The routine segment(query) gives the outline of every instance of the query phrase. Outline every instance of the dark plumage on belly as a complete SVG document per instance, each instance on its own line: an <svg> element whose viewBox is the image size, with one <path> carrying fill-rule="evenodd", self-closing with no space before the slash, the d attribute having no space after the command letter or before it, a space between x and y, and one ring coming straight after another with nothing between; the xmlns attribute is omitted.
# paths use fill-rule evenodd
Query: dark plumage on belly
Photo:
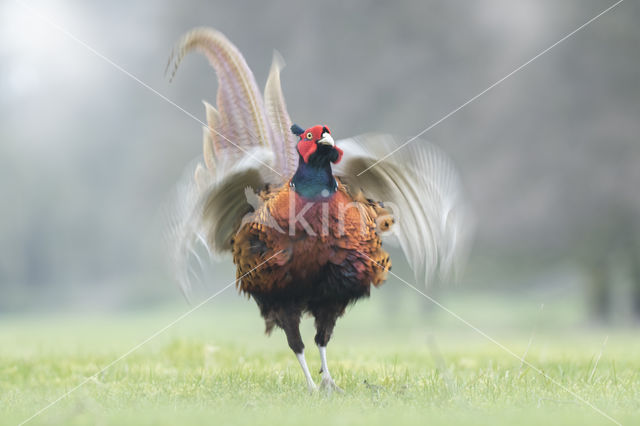
<svg viewBox="0 0 640 426"><path fill-rule="evenodd" d="M346 261L342 264L338 265L330 264L324 267L320 272L318 276L296 285L289 286L279 289L272 289L266 292L248 292L251 296L257 299L278 301L278 303L286 302L307 303L311 301L340 301L347 304L354 302L360 298L369 296L370 292L370 285L362 283L356 276L356 270Z"/></svg>

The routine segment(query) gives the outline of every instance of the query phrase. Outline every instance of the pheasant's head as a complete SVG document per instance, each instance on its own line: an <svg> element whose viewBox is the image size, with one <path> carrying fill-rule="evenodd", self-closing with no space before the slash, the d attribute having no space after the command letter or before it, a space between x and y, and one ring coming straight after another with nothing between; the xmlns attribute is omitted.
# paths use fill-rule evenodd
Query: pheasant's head
<svg viewBox="0 0 640 426"><path fill-rule="evenodd" d="M328 127L319 125L314 126L305 130L294 124L291 128L292 132L300 137L297 147L299 153L305 163L314 165L321 166L330 162L336 164L341 160L343 153L341 149L337 147Z"/></svg>

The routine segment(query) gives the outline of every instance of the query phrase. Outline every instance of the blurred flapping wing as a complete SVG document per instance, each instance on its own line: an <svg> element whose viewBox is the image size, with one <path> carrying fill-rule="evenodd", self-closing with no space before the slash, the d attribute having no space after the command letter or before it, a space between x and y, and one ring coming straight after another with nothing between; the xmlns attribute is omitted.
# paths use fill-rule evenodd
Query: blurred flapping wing
<svg viewBox="0 0 640 426"><path fill-rule="evenodd" d="M344 151L343 162L335 167L335 174L353 191L362 191L366 197L382 202L387 209L391 210L395 218L394 232L419 282L429 283L435 279L443 281L455 280L459 277L466 260L472 234L473 222L469 207L466 202L458 175L452 163L440 149L426 142L417 140L377 164L379 160L399 146L390 135L364 135L349 139L336 142Z"/></svg>
<svg viewBox="0 0 640 426"><path fill-rule="evenodd" d="M212 174L199 163L188 172L176 189L175 199L171 200L167 217L167 230L168 245L176 277L185 295L189 299L192 279L201 280L200 273L193 268L196 261L201 273L205 269L202 254L206 253L207 257L220 255L231 250L230 240L238 229L244 216L255 208L250 197L258 197L254 194L264 188L267 183L276 181L279 177L255 158L269 159L271 153L260 147L249 151L251 155L241 160L222 175Z"/></svg>

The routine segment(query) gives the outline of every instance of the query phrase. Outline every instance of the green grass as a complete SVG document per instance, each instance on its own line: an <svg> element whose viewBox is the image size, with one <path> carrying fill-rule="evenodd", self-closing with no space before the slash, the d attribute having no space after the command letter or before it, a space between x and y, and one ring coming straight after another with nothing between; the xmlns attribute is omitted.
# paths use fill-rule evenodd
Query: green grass
<svg viewBox="0 0 640 426"><path fill-rule="evenodd" d="M250 424L367 424L487 424L614 424L584 403L470 329L439 312L426 316L412 305L388 308L377 300L357 305L340 321L329 347L329 360L335 380L347 393L308 395L300 369L281 332L267 338L262 334L263 324L253 303L229 296L211 303L149 342L32 420L29 424ZM165 309L138 313L75 315L34 318L0 317L0 424L18 424L178 316L181 310ZM567 388L624 424L640 424L640 341L637 331L586 330L575 326L559 327L543 323L534 334L526 359ZM506 326L484 319L470 304L456 305L456 312L464 314L519 355L525 353L534 324L521 319L522 326ZM310 368L317 373L319 358L313 343L312 320L306 319L303 328ZM519 319L524 314L517 308L510 310ZM508 312L490 318L509 318Z"/></svg>

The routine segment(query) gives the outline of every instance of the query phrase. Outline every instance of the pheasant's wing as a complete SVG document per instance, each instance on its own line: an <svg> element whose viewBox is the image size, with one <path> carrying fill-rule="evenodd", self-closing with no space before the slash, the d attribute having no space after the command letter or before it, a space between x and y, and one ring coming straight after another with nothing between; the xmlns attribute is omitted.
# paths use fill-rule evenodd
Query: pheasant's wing
<svg viewBox="0 0 640 426"><path fill-rule="evenodd" d="M196 214L196 210L201 194L200 185L208 184L210 173L204 169L197 159L192 166L188 168L184 175L177 185L164 210L165 234L166 246L173 271L184 295L189 300L191 292L191 279L199 275L198 271L192 269L196 260L201 273L204 266L201 257L199 248L206 248L206 244L201 244L204 240L199 239L200 233L200 222Z"/></svg>
<svg viewBox="0 0 640 426"><path fill-rule="evenodd" d="M263 147L273 152L275 156L273 164L265 164L282 177L281 181L288 179L292 161L298 159L290 151L295 155L295 142L289 133L290 121L280 87L279 73L282 61L275 58L265 90L265 102L260 94L254 76L241 53L222 33L209 28L197 28L186 34L181 40L170 58L169 65L173 64L172 78L186 53L195 50L199 51L205 55L215 70L218 78L217 108L205 102L206 113L211 142L210 150L205 152L205 162L219 164L217 173L224 173L240 159L248 155L248 151L256 147ZM214 158L208 160L207 155Z"/></svg>
<svg viewBox="0 0 640 426"><path fill-rule="evenodd" d="M277 163L285 176L292 176L295 172L297 166L298 156L296 149L297 141L297 136L292 133L291 129L292 122L287 111L285 100L282 91L280 81L280 72L284 65L284 61L278 52L274 52L270 73L265 86L264 97L266 113L272 128L274 136L274 149Z"/></svg>
<svg viewBox="0 0 640 426"><path fill-rule="evenodd" d="M418 280L428 283L435 278L445 280L457 278L465 262L473 228L470 211L464 197L458 174L451 162L443 152L435 146L418 140L375 165L379 160L399 146L390 135L364 135L336 142L344 152L343 163L335 167L335 172L351 190L360 190L369 198L383 202L385 207L391 210L396 219L395 234Z"/></svg>
<svg viewBox="0 0 640 426"><path fill-rule="evenodd" d="M210 250L216 255L231 250L231 240L238 230L244 216L254 210L254 203L252 197L256 197L256 193L265 188L265 179L257 168L248 168L231 173L220 182L204 191L199 206L204 238Z"/></svg>
<svg viewBox="0 0 640 426"><path fill-rule="evenodd" d="M204 270L202 255L210 256L223 254L231 249L230 240L237 231L244 216L255 208L255 193L263 189L267 183L277 181L272 170L254 158L269 159L270 152L259 147L250 151L248 156L240 161L223 175L213 174L199 162L193 166L177 188L175 200L172 200L167 217L167 237L176 276L187 298L191 291L191 280L201 274L194 270L194 265Z"/></svg>

